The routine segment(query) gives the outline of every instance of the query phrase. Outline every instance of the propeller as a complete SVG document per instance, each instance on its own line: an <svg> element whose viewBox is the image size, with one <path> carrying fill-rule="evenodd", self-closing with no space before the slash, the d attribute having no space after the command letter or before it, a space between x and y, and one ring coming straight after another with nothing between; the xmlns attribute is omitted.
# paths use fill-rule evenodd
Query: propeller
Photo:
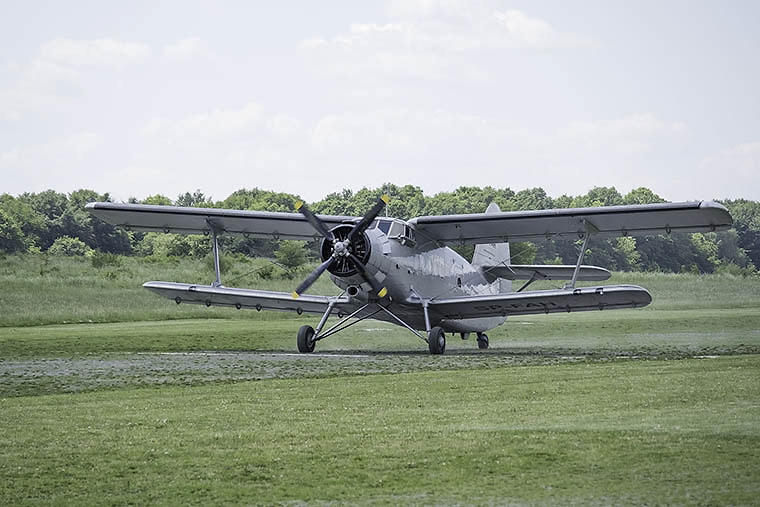
<svg viewBox="0 0 760 507"><path fill-rule="evenodd" d="M306 206L304 202L299 200L295 204L295 210L300 212L313 227L326 239L333 242L336 241L332 233L318 217Z"/></svg>
<svg viewBox="0 0 760 507"><path fill-rule="evenodd" d="M349 266L359 273L364 280L369 284L379 297L384 297L387 293L387 289L380 284L375 278L371 276L361 259L352 251L356 245L355 240L361 236L389 201L389 196L383 194L369 211L355 224L344 238L342 233L338 238L333 232L339 228L331 230L300 200L295 205L296 211L300 212L313 227L325 238L322 249L324 257L328 257L313 272L308 275L292 294L295 299L307 290L319 277L325 271L336 265L340 267L340 271L346 273Z"/></svg>

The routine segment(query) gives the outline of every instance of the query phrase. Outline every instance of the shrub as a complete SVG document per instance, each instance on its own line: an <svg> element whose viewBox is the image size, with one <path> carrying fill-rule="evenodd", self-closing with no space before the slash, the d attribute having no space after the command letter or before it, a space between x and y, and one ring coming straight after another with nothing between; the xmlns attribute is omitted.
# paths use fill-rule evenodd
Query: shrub
<svg viewBox="0 0 760 507"><path fill-rule="evenodd" d="M755 270L751 264L747 267L742 267L736 264L732 263L725 263L727 264L722 264L717 268L715 272L719 274L726 274L739 277L748 277L757 276L758 272Z"/></svg>
<svg viewBox="0 0 760 507"><path fill-rule="evenodd" d="M276 260L288 270L293 270L306 262L306 254L302 241L286 240L281 242L280 246L275 253Z"/></svg>
<svg viewBox="0 0 760 507"><path fill-rule="evenodd" d="M96 268L101 268L107 266L119 266L121 263L121 259L118 255L110 253L106 253L95 251L92 256L91 259L92 266Z"/></svg>
<svg viewBox="0 0 760 507"><path fill-rule="evenodd" d="M235 259L231 255L220 252L219 257L219 261L220 271L223 275L228 272L234 263ZM213 253L208 253L204 259L204 263L211 273L214 273L215 270Z"/></svg>
<svg viewBox="0 0 760 507"><path fill-rule="evenodd" d="M92 255L92 249L83 242L77 238L73 238L68 236L63 236L58 238L57 238L48 250L49 253L54 255L77 256Z"/></svg>
<svg viewBox="0 0 760 507"><path fill-rule="evenodd" d="M277 265L273 263L268 263L259 268L256 273L261 279L266 280L277 279L281 279L285 278L287 273L284 269Z"/></svg>
<svg viewBox="0 0 760 507"><path fill-rule="evenodd" d="M21 229L12 217L0 208L0 251L10 253L18 251L23 251L25 247L23 233Z"/></svg>

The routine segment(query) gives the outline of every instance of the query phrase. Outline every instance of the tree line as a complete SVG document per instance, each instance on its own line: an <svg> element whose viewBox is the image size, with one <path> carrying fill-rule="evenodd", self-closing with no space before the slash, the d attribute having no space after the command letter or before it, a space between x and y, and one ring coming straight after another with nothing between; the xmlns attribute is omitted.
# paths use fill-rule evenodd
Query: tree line
<svg viewBox="0 0 760 507"><path fill-rule="evenodd" d="M129 232L110 225L90 215L84 208L89 201L112 201L110 195L84 189L65 194L51 190L16 195L0 194L0 252L8 253L21 252L72 255L91 255L97 252L115 254L162 257L185 256L204 257L211 251L208 237L155 233ZM680 234L590 240L584 262L623 271L697 272L701 273L724 272L743 275L757 275L760 264L760 202L742 199L719 201L729 209L735 225L731 230L712 233ZM407 219L417 216L483 212L490 202L496 202L503 211L656 203L666 201L644 186L623 195L613 187L595 187L584 195L551 197L540 187L516 192L508 188L480 187L460 187L453 191L426 196L420 188L412 185L400 186L388 183L378 188L364 188L356 192L344 190L330 194L309 206L319 214L362 216L383 193L392 196L387 209L388 216ZM255 188L237 190L223 200L215 201L199 191L183 193L173 200L163 195L153 195L141 200L130 198L131 203L291 212L300 196ZM512 244L513 264L573 264L577 258L580 242L569 240L547 240L534 243ZM232 235L222 239L225 251L260 257L302 258L300 244ZM312 242L304 252L316 257L318 247ZM472 247L457 247L464 256L472 255Z"/></svg>

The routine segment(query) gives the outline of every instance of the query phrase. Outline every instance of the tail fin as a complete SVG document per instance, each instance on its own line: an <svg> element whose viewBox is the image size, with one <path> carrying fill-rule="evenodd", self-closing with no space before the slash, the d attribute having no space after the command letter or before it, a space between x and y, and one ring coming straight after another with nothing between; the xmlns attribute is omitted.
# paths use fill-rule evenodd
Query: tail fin
<svg viewBox="0 0 760 507"><path fill-rule="evenodd" d="M509 243L499 243L495 244L480 244L476 245L471 265L477 268L482 268L483 266L510 265L510 252ZM499 292L504 293L511 292L511 281L501 279ZM487 208L485 213L496 213L500 212L499 206L495 203L491 203ZM489 276L487 272L484 274L489 282L493 282L499 278L495 276Z"/></svg>

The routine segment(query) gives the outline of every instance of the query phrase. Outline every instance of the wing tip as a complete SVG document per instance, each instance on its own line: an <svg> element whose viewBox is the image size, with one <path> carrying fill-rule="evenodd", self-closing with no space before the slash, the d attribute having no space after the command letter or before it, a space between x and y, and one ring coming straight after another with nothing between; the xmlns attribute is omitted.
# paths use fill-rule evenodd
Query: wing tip
<svg viewBox="0 0 760 507"><path fill-rule="evenodd" d="M710 200L700 202L699 208L715 214L715 216L719 219L721 223L715 225L719 227L726 228L733 226L733 218L727 208L722 204L718 202Z"/></svg>

